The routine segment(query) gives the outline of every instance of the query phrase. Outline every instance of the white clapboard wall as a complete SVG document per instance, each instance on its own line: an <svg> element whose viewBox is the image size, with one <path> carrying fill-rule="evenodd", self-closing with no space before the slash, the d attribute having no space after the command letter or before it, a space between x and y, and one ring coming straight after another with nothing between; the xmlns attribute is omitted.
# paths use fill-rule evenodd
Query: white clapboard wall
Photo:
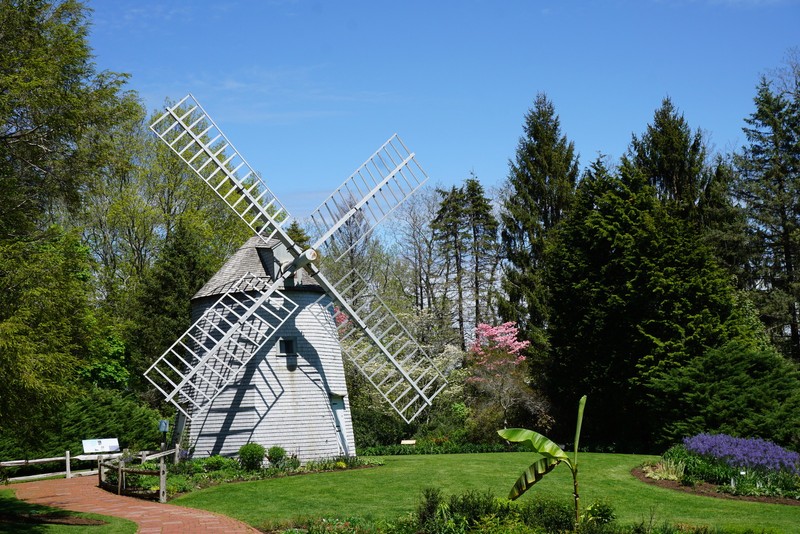
<svg viewBox="0 0 800 534"><path fill-rule="evenodd" d="M281 446L290 454L296 454L301 461L356 454L341 351L332 316L324 307L329 303L311 278L303 273L300 278L290 280L273 299L290 299L298 308L278 329L266 344L239 373L236 381L222 392L205 412L192 419L189 429L190 446L198 458L215 454L235 455L243 444L254 442L266 447ZM275 259L283 256L280 243L271 242L268 246L257 236L247 242L193 298L193 319L199 318L218 300L220 295L245 273L271 280L279 266Z"/></svg>

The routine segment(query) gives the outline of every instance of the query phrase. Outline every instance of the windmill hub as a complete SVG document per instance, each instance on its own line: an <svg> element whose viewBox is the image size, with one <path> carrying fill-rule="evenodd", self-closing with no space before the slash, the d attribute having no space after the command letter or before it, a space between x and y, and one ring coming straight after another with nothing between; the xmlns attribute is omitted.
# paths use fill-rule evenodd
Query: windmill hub
<svg viewBox="0 0 800 534"><path fill-rule="evenodd" d="M291 265L295 269L299 269L304 267L318 259L318 254L316 250L312 248L309 248L292 261Z"/></svg>

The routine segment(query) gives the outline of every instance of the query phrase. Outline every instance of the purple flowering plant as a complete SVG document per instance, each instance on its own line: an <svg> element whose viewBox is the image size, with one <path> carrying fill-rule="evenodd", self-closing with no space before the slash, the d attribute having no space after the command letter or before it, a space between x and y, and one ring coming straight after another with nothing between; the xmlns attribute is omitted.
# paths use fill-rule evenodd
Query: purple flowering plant
<svg viewBox="0 0 800 534"><path fill-rule="evenodd" d="M800 476L800 454L785 449L769 441L758 438L738 438L723 434L712 434L702 433L692 437L688 437L683 440L684 445L689 452L723 461L733 468L760 469L773 472L784 471Z"/></svg>

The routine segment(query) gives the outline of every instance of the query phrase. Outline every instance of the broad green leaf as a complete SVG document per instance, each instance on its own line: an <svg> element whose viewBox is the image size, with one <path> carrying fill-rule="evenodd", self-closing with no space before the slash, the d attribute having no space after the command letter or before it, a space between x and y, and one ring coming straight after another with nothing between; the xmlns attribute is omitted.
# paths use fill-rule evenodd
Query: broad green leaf
<svg viewBox="0 0 800 534"><path fill-rule="evenodd" d="M531 430L519 428L498 429L498 433L502 438L512 442L530 442L533 448L534 452L538 453L545 457L560 461L568 461L569 457L560 447L548 438L543 435Z"/></svg>
<svg viewBox="0 0 800 534"><path fill-rule="evenodd" d="M546 457L540 459L529 466L516 481L509 494L509 499L514 500L518 498L537 482L542 479L545 475L554 469L561 461L556 459Z"/></svg>
<svg viewBox="0 0 800 534"><path fill-rule="evenodd" d="M575 436L574 443L574 461L577 466L577 458L582 422L587 396L583 395L579 402L577 419Z"/></svg>

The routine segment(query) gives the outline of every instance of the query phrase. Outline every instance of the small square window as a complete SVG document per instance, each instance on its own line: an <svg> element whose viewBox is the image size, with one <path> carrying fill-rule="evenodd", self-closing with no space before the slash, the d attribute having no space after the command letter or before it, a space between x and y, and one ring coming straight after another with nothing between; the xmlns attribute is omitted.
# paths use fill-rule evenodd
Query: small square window
<svg viewBox="0 0 800 534"><path fill-rule="evenodd" d="M280 338L278 342L278 355L295 355L295 338Z"/></svg>

